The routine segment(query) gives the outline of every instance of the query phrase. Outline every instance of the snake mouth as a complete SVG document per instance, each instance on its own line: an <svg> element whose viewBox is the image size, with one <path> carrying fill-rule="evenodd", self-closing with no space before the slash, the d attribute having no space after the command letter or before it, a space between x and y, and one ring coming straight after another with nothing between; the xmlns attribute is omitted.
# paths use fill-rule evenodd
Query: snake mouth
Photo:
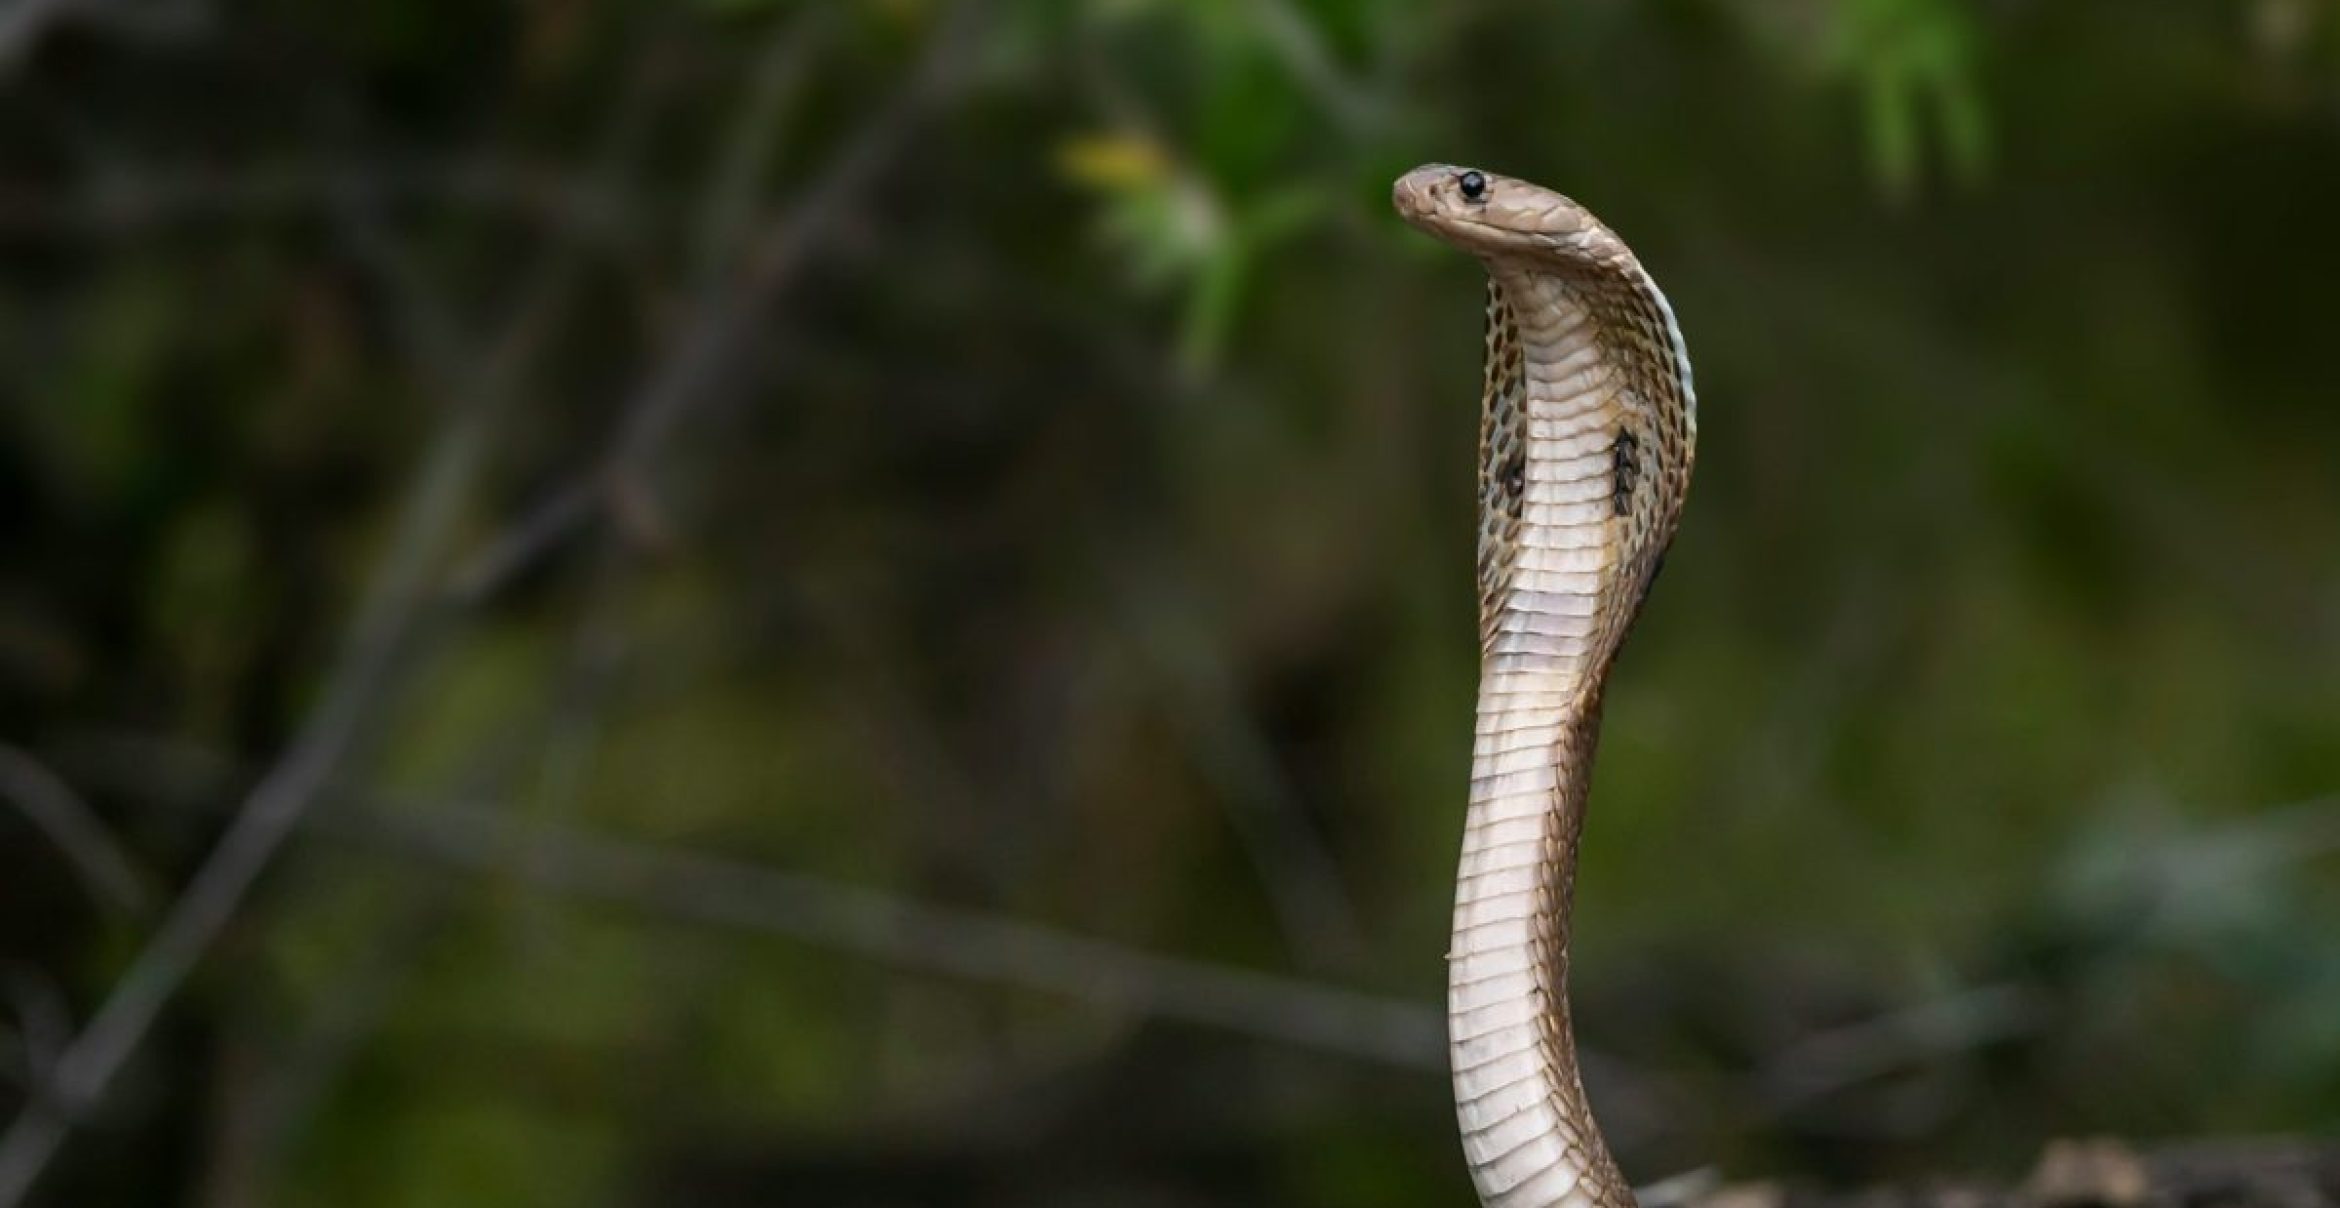
<svg viewBox="0 0 2340 1208"><path fill-rule="evenodd" d="M1551 241L1549 237L1434 206L1418 212L1400 211L1410 225L1460 250L1486 261L1504 257L1534 256L1548 249Z"/></svg>
<svg viewBox="0 0 2340 1208"><path fill-rule="evenodd" d="M1460 217L1453 210L1458 199L1446 196L1453 192L1455 179L1466 170L1450 165L1434 163L1420 166L1402 176L1392 185L1392 205L1407 221L1426 230L1436 231L1439 224Z"/></svg>

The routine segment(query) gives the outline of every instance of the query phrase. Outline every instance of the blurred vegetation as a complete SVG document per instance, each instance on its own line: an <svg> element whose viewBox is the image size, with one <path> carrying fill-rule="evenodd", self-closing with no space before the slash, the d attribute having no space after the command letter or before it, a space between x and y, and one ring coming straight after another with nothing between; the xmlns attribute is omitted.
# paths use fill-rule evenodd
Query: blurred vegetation
<svg viewBox="0 0 2340 1208"><path fill-rule="evenodd" d="M266 773L290 752L330 747L328 784L109 1090L77 1113L40 1203L290 1205L1464 1203L1434 1031L1473 688L1469 515L1479 348L1477 269L1393 221L1387 182L1419 160L1479 163L1566 189L1631 238L1682 314L1706 408L1688 522L1613 690L1583 885L1578 1010L1595 1098L1637 1180L1697 1167L1836 1183L2021 1167L2050 1135L2179 1136L2328 1129L2340 1105L2340 424L2331 359L2340 235L2340 7L2320 0L1596 0L1575 4L1101 0L1074 3L62 0L0 17L0 938L0 1105L14 1111L110 993Z"/></svg>

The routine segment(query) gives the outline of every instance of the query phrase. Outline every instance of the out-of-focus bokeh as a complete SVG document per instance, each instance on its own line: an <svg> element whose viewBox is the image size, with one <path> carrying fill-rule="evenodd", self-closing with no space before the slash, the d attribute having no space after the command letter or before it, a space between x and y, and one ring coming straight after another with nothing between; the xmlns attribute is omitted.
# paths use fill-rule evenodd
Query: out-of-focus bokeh
<svg viewBox="0 0 2340 1208"><path fill-rule="evenodd" d="M2017 1174L2049 1136L2175 1138L2315 1131L2340 1116L2340 7L2320 0L1604 0L1582 3L642 0L14 0L0 11L0 979L0 1185L53 1205L1407 1205L1464 1203L1437 1014L1475 674L1471 547L1480 314L1478 269L1393 219L1387 183L1421 160L1477 163L1562 188L1621 230L1671 294L1698 367L1702 448L1685 527L1612 689L1581 892L1577 1012L1595 1101L1637 1181L1698 1169L1846 1186L1939 1173Z"/></svg>

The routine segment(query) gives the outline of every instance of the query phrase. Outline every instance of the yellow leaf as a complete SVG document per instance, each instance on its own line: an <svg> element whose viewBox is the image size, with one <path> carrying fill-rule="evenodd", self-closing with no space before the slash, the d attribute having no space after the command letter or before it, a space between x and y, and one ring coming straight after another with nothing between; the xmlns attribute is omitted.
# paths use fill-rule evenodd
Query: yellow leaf
<svg viewBox="0 0 2340 1208"><path fill-rule="evenodd" d="M1059 143L1056 155L1057 169L1067 178L1079 184L1103 191L1130 191L1158 185L1170 174L1169 159L1157 143L1141 136L1123 134L1078 136Z"/></svg>

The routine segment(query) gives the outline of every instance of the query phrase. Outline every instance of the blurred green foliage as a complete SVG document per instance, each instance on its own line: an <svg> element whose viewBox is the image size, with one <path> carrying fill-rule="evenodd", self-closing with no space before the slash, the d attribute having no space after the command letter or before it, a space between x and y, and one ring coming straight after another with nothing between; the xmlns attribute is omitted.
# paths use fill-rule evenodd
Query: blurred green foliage
<svg viewBox="0 0 2340 1208"><path fill-rule="evenodd" d="M1702 450L1686 527L1613 689L1583 884L1579 997L1595 1098L1637 1179L1693 1168L1839 1182L2018 1167L2050 1135L2307 1131L2340 1112L2340 428L2329 353L2340 233L2340 8L2324 3L1599 0L1578 4L1096 1L218 4L180 25L92 4L25 32L0 119L0 736L58 769L158 886L184 886L238 801L315 709L433 435L486 407L491 441L369 739L43 1187L56 1204L1410 1204L1463 1201L1442 1073L1349 1044L1195 1026L1105 978L1073 993L891 950L907 925L732 927L666 891L562 885L577 833L823 878L768 908L816 920L858 891L1435 1008L1468 745L1477 271L1389 216L1387 182L1419 160L1481 163L1568 190L1629 237L1673 298L1699 369ZM86 1020L154 924L93 905L48 840L0 805L15 1106L41 1056L44 995ZM568 492L584 509L475 596L468 577Z"/></svg>

